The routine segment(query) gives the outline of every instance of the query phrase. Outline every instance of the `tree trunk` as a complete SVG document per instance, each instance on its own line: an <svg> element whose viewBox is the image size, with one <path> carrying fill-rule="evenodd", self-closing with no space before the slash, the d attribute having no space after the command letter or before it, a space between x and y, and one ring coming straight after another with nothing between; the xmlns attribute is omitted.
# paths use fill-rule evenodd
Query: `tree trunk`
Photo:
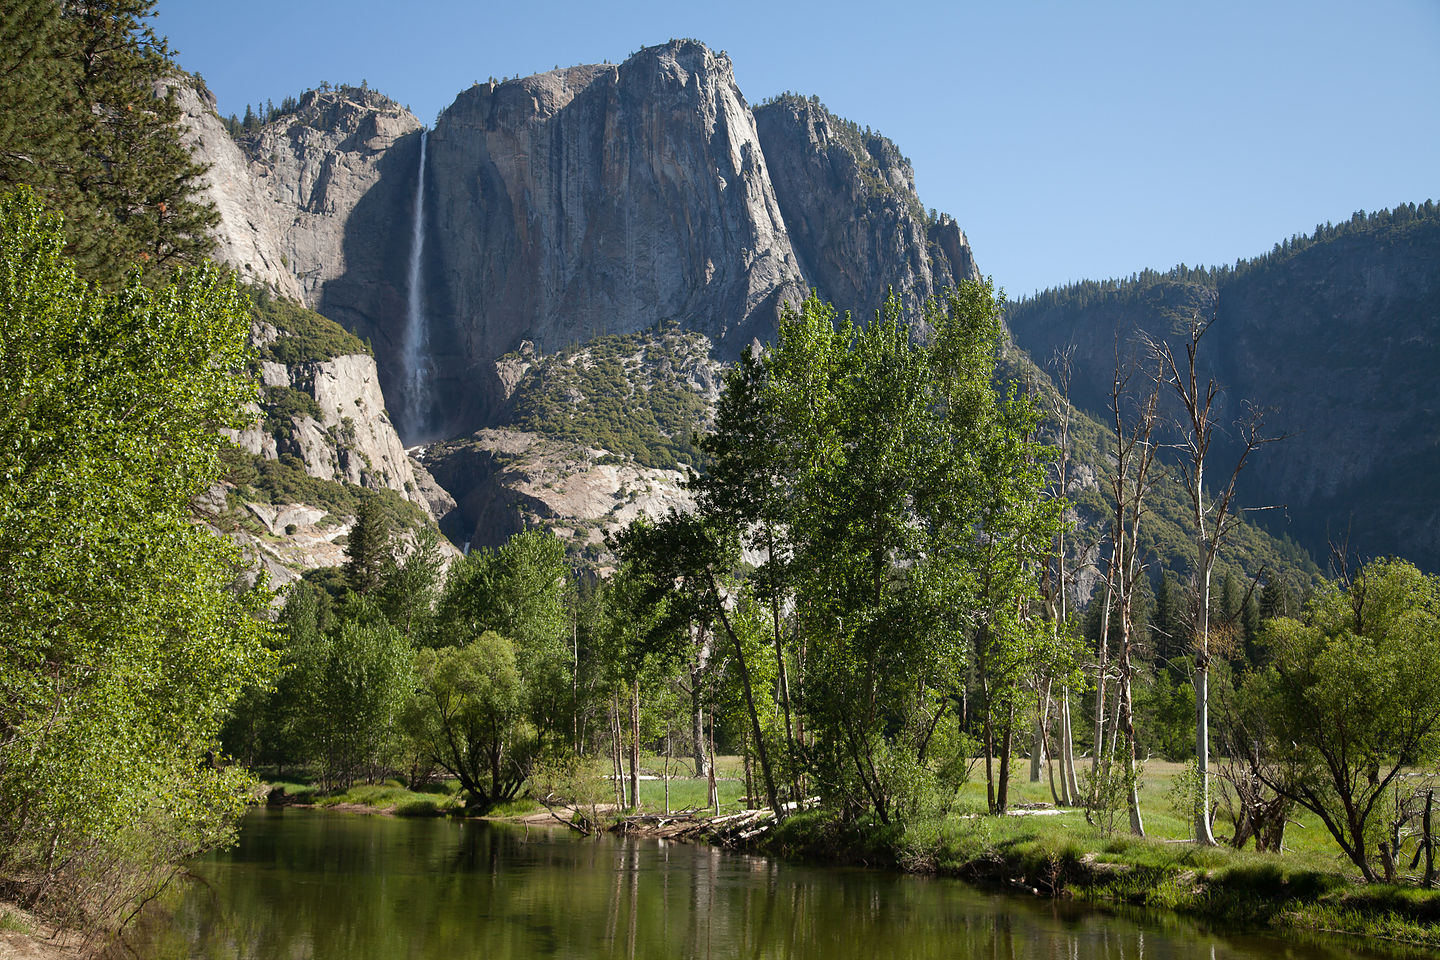
<svg viewBox="0 0 1440 960"><path fill-rule="evenodd" d="M1099 782L1105 739L1104 735L1106 686L1106 673L1108 665L1108 637L1113 584L1115 573L1115 548L1112 542L1112 551L1102 611L1101 635L1099 641L1097 655L1096 704L1095 708L1092 771L1091 782L1087 805L1093 807Z"/></svg>
<svg viewBox="0 0 1440 960"><path fill-rule="evenodd" d="M1080 793L1077 777L1074 750L1072 721L1068 685L1062 689L1062 712L1063 734L1061 744L1062 771L1069 796L1068 802L1072 805L1080 803Z"/></svg>
<svg viewBox="0 0 1440 960"><path fill-rule="evenodd" d="M744 787L747 807L753 804L753 786L752 767L749 746L750 737L748 731L742 731L742 764L744 779Z"/></svg>
<svg viewBox="0 0 1440 960"><path fill-rule="evenodd" d="M1046 764L1046 720L1049 714L1050 700L1050 684L1047 680L1044 697L1037 697L1037 706L1032 734L1032 747L1030 759L1029 782L1040 782L1042 766Z"/></svg>
<svg viewBox="0 0 1440 960"><path fill-rule="evenodd" d="M720 808L714 758L714 717L712 712L709 727L708 756L708 781L709 801L713 808L715 816L719 816Z"/></svg>
<svg viewBox="0 0 1440 960"><path fill-rule="evenodd" d="M1121 673L1119 703L1120 720L1126 741L1124 758L1127 793L1127 802L1131 831L1138 836L1145 836L1138 801L1138 788L1135 751L1135 733L1133 719L1133 668L1131 662L1128 629L1122 624L1122 636Z"/></svg>
<svg viewBox="0 0 1440 960"><path fill-rule="evenodd" d="M1014 707L1010 706L1008 714L1007 722L1001 742L1000 763L996 813L1002 815L1006 813L1008 808L1008 783L1013 741L1014 717Z"/></svg>
<svg viewBox="0 0 1440 960"><path fill-rule="evenodd" d="M611 741L612 775L617 809L626 809L624 772L623 767L623 742L619 712L618 696L613 693L609 713Z"/></svg>
<svg viewBox="0 0 1440 960"><path fill-rule="evenodd" d="M772 617L774 647L777 661L777 683L785 724L788 764L793 799L797 804L801 798L798 780L798 768L795 733L792 719L787 662L784 655L779 608L779 592L772 580L770 601ZM766 524L767 548L772 571L774 562L774 531Z"/></svg>
<svg viewBox="0 0 1440 960"><path fill-rule="evenodd" d="M702 679L698 669L691 669L690 737L695 778L708 777L710 772L706 759Z"/></svg>
<svg viewBox="0 0 1440 960"><path fill-rule="evenodd" d="M1434 859L1434 835L1432 831L1432 811L1434 795L1434 790L1427 792L1426 806L1423 818L1423 828L1425 855L1425 863L1424 886L1428 888L1434 887L1436 878Z"/></svg>
<svg viewBox="0 0 1440 960"><path fill-rule="evenodd" d="M785 819L785 812L779 801L765 743L755 707L750 676L741 641L729 622L713 572L709 572L709 581L715 608L723 628L731 639L734 646L746 705L756 742L756 751L760 764L766 790L767 801L777 821Z"/></svg>
<svg viewBox="0 0 1440 960"><path fill-rule="evenodd" d="M631 736L630 765L630 809L639 809L638 792L639 776L640 710L640 685L638 677L633 682L633 692L630 705L630 732Z"/></svg>
<svg viewBox="0 0 1440 960"><path fill-rule="evenodd" d="M1194 826L1196 842L1204 845L1215 846L1216 842L1211 828L1209 814L1208 774L1209 767L1208 708L1208 655L1202 653L1202 659L1198 660L1194 676L1196 700L1197 795L1194 814Z"/></svg>
<svg viewBox="0 0 1440 960"><path fill-rule="evenodd" d="M987 786L987 808L991 814L997 813L997 798L993 764L994 756L994 730L990 711L987 707L983 724L983 746Z"/></svg>

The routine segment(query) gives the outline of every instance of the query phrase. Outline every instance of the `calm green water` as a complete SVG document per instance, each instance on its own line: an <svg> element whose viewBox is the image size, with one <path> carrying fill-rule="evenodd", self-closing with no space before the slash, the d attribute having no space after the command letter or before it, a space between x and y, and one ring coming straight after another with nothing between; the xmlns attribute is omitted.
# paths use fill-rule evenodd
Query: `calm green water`
<svg viewBox="0 0 1440 960"><path fill-rule="evenodd" d="M1356 957L1345 944L1304 944L1202 929L1181 921L1140 921L1035 899L979 891L954 881L794 865L684 844L585 840L559 830L297 811L256 811L246 822L237 848L195 865L199 880L127 938L143 960L178 958L281 960L349 960L562 958L1043 958L1329 958Z"/></svg>

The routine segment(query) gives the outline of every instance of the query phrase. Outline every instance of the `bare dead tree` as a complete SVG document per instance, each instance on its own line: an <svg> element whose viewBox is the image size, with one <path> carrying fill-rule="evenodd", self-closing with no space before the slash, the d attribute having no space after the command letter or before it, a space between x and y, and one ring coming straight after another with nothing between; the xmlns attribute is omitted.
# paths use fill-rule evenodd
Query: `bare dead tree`
<svg viewBox="0 0 1440 960"><path fill-rule="evenodd" d="M1134 598L1143 567L1140 561L1139 535L1145 512L1145 498L1154 484L1153 471L1158 448L1152 439L1158 416L1160 378L1154 376L1150 392L1139 399L1132 423L1128 426L1123 408L1130 374L1121 373L1117 352L1117 368L1111 396L1111 407L1116 445L1114 470L1110 479L1115 505L1113 536L1112 589L1118 605L1120 638L1117 703L1119 731L1124 737L1124 773L1131 830L1135 835L1145 835L1138 804L1133 697Z"/></svg>
<svg viewBox="0 0 1440 960"><path fill-rule="evenodd" d="M1193 637L1198 787L1194 816L1196 842L1207 845L1216 845L1209 819L1209 742L1208 687L1211 652L1209 615L1211 579L1222 542L1240 520L1234 501L1238 478L1250 455L1263 445L1283 438L1265 436L1260 412L1252 406L1239 424L1242 449L1225 485L1214 495L1207 497L1205 469L1216 428L1215 402L1221 390L1213 378L1201 383L1197 360L1201 342L1213 321L1196 316L1188 322L1183 367L1166 341L1146 337L1147 345L1162 367L1159 379L1172 388L1184 411L1177 448L1181 451L1181 474L1189 499L1196 554L1191 593Z"/></svg>
<svg viewBox="0 0 1440 960"><path fill-rule="evenodd" d="M1032 759L1032 781L1039 779L1040 754L1049 740L1052 703L1055 711L1057 750L1048 751L1051 792L1057 804L1069 806L1080 802L1080 793L1075 769L1069 683L1061 683L1059 698L1052 698L1051 684L1047 682L1044 696L1041 700L1036 733L1039 747ZM1069 399L1074 349L1072 345L1056 352L1051 364L1058 393L1051 401L1053 413L1059 426L1059 454L1055 462L1050 495L1065 498L1069 491L1070 429L1072 408ZM1068 599L1072 575L1067 569L1066 527L1062 524L1056 533L1051 562L1045 570L1042 587L1042 595L1052 627L1052 639L1058 649L1061 633L1068 621ZM1054 764L1057 759L1060 766L1060 782L1058 790L1055 785Z"/></svg>

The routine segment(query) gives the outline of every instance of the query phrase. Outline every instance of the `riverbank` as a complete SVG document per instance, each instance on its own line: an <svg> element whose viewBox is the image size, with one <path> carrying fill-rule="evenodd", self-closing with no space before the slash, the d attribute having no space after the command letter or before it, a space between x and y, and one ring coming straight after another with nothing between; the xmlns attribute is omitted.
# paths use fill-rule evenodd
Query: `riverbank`
<svg viewBox="0 0 1440 960"><path fill-rule="evenodd" d="M744 845L771 856L832 864L857 865L953 877L1043 897L1071 898L1100 905L1126 905L1172 911L1195 919L1279 932L1298 931L1350 935L1433 950L1440 949L1440 890L1355 883L1341 873L1294 867L1274 855L1123 836L1099 837L1055 818L1017 817L980 817L904 828L871 824L843 825L820 812L795 815Z"/></svg>
<svg viewBox="0 0 1440 960"><path fill-rule="evenodd" d="M1138 840L1120 832L1107 836L1075 810L1026 810L1020 817L957 816L904 828L866 823L845 826L817 811L797 814L774 828L766 811L745 812L738 783L722 805L722 815L658 812L660 796L642 788L642 815L614 818L616 832L736 847L784 859L947 876L1039 897L1069 898L1102 906L1127 906L1173 912L1198 920L1279 932L1302 931L1343 934L1440 950L1440 891L1357 883L1347 876L1326 835L1301 820L1287 837L1287 852L1279 855L1200 847L1183 840L1183 825L1169 819L1158 802L1168 771L1156 764L1150 775L1155 781L1142 793L1153 838ZM398 815L460 815L444 794L415 795L392 786L362 788L320 802L330 809ZM486 817L528 826L561 826L554 813L531 802L517 802ZM686 796L687 781L676 780L674 796ZM1012 785L1022 797L1032 788L1019 782Z"/></svg>
<svg viewBox="0 0 1440 960"><path fill-rule="evenodd" d="M0 902L0 960L77 960L85 955L83 938L78 932L61 930L51 923L10 902Z"/></svg>

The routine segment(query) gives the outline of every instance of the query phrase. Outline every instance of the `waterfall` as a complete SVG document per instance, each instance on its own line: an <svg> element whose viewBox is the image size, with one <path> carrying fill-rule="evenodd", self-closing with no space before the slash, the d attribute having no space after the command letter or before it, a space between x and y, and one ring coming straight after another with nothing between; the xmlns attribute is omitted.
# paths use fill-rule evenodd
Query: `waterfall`
<svg viewBox="0 0 1440 960"><path fill-rule="evenodd" d="M402 346L402 366L401 427L405 432L404 443L413 444L427 440L430 427L430 391L433 372L430 354L429 334L423 308L422 274L425 228L425 187L427 130L421 129L408 278L407 314Z"/></svg>

